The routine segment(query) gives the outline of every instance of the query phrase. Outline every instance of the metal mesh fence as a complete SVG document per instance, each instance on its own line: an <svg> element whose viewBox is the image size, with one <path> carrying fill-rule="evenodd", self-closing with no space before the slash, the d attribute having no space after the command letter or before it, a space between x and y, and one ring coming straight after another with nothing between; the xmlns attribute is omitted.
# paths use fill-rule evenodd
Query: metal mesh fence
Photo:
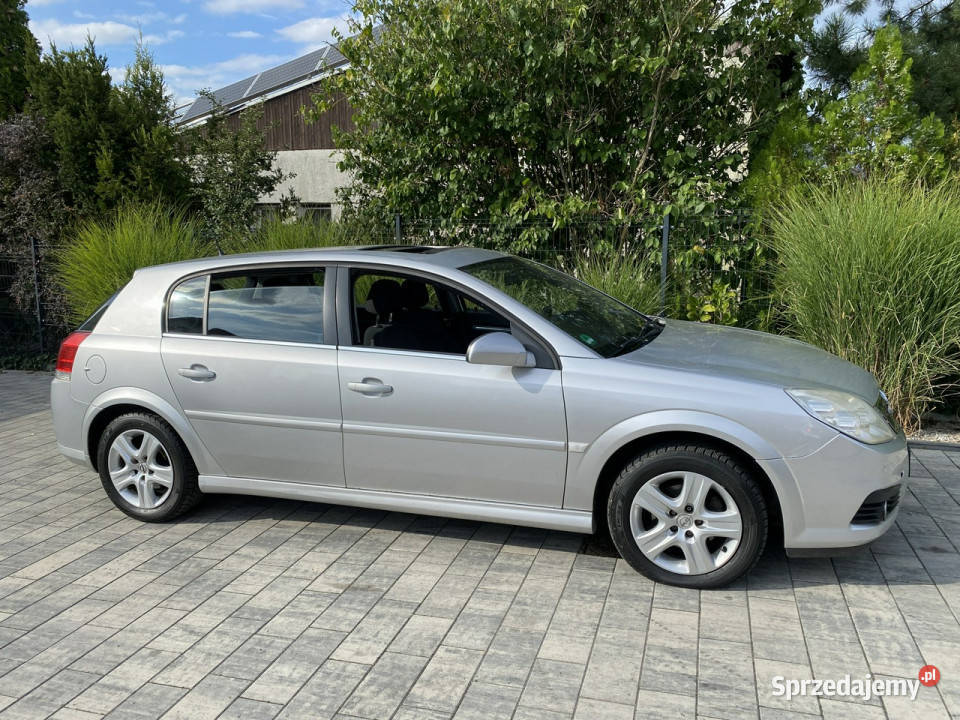
<svg viewBox="0 0 960 720"><path fill-rule="evenodd" d="M752 325L767 311L769 291L764 259L753 236L749 213L730 212L696 218L650 217L631 223L611 223L608 219L585 220L556 228L549 222L504 223L479 220L424 219L408 220L397 216L390 222L367 229L355 239L362 244L451 246L466 245L511 252L581 276L589 269L616 273L628 266L637 282L649 287L650 305L639 309L684 319ZM29 248L17 255L0 255L0 355L22 352L53 351L67 330L62 305L55 292L47 292L51 279L45 258L52 256L53 248Z"/></svg>

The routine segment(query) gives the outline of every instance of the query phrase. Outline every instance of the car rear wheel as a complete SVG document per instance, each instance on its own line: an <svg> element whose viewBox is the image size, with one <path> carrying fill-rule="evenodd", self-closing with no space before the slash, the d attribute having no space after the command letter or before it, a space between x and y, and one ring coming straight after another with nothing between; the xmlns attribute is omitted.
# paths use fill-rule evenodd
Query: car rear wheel
<svg viewBox="0 0 960 720"><path fill-rule="evenodd" d="M202 497L198 487L196 469L188 452L179 437L167 423L155 415L144 413L129 413L114 419L105 429L98 444L97 465L102 483L108 495L117 507L128 515L144 521L159 522L173 519L194 507Z"/></svg>
<svg viewBox="0 0 960 720"><path fill-rule="evenodd" d="M748 571L756 564L765 547L768 525L767 507L761 490L747 468L727 454L716 449L697 445L671 444L656 447L642 453L625 466L613 484L608 501L607 514L611 537L620 554L634 568L656 581L691 588L710 588L728 584Z"/></svg>

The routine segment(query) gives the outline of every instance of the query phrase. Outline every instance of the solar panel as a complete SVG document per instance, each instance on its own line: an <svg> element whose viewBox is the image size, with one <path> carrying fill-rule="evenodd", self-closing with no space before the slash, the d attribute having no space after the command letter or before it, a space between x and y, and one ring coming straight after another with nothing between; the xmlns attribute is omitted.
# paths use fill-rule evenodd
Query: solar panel
<svg viewBox="0 0 960 720"><path fill-rule="evenodd" d="M251 76L214 91L214 96L220 104L226 107L245 99L249 99L347 63L345 56L334 46L330 45L311 52L280 65L263 71L257 75ZM178 122L184 123L208 113L212 108L211 104L205 97L200 97L184 111ZM379 38L383 27L374 28L375 37Z"/></svg>
<svg viewBox="0 0 960 720"><path fill-rule="evenodd" d="M325 47L273 68L263 71L246 94L246 96L251 97L278 87L291 83L308 76L315 71L322 56L328 51Z"/></svg>

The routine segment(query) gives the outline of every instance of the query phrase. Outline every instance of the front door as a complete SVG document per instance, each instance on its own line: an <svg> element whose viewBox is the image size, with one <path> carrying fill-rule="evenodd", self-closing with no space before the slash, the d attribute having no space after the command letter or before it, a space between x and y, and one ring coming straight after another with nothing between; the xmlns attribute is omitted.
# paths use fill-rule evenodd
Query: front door
<svg viewBox="0 0 960 720"><path fill-rule="evenodd" d="M566 426L559 370L550 368L514 368L466 363L466 345L479 334L496 330L510 331L510 322L478 300L440 283L389 271L354 269L340 276L350 281L340 291L340 301L349 304L352 328L343 329L339 357L345 472L348 487L555 507L562 506L566 461Z"/></svg>
<svg viewBox="0 0 960 720"><path fill-rule="evenodd" d="M187 280L172 292L168 306L167 330L162 341L163 364L180 404L197 433L228 476L339 486L344 486L336 346L325 334L324 308L332 303L332 286L325 289L326 269L313 267L289 267L224 272Z"/></svg>

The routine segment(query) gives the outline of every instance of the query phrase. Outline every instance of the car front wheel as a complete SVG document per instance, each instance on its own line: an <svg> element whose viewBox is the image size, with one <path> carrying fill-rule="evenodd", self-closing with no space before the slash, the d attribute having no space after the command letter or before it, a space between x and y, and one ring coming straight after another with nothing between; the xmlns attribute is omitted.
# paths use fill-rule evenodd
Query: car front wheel
<svg viewBox="0 0 960 720"><path fill-rule="evenodd" d="M611 537L620 554L632 567L656 581L690 588L711 588L728 584L748 571L755 565L765 547L768 525L767 509L763 494L748 469L735 459L720 450L698 445L670 444L652 448L637 456L622 469L609 494L607 513Z"/></svg>
<svg viewBox="0 0 960 720"><path fill-rule="evenodd" d="M167 423L157 416L145 413L129 413L114 419L105 429L98 444L97 465L103 486L110 498L119 509L131 516L144 521L157 522L173 519L195 506L202 497L198 487L196 469L188 452L179 437Z"/></svg>

